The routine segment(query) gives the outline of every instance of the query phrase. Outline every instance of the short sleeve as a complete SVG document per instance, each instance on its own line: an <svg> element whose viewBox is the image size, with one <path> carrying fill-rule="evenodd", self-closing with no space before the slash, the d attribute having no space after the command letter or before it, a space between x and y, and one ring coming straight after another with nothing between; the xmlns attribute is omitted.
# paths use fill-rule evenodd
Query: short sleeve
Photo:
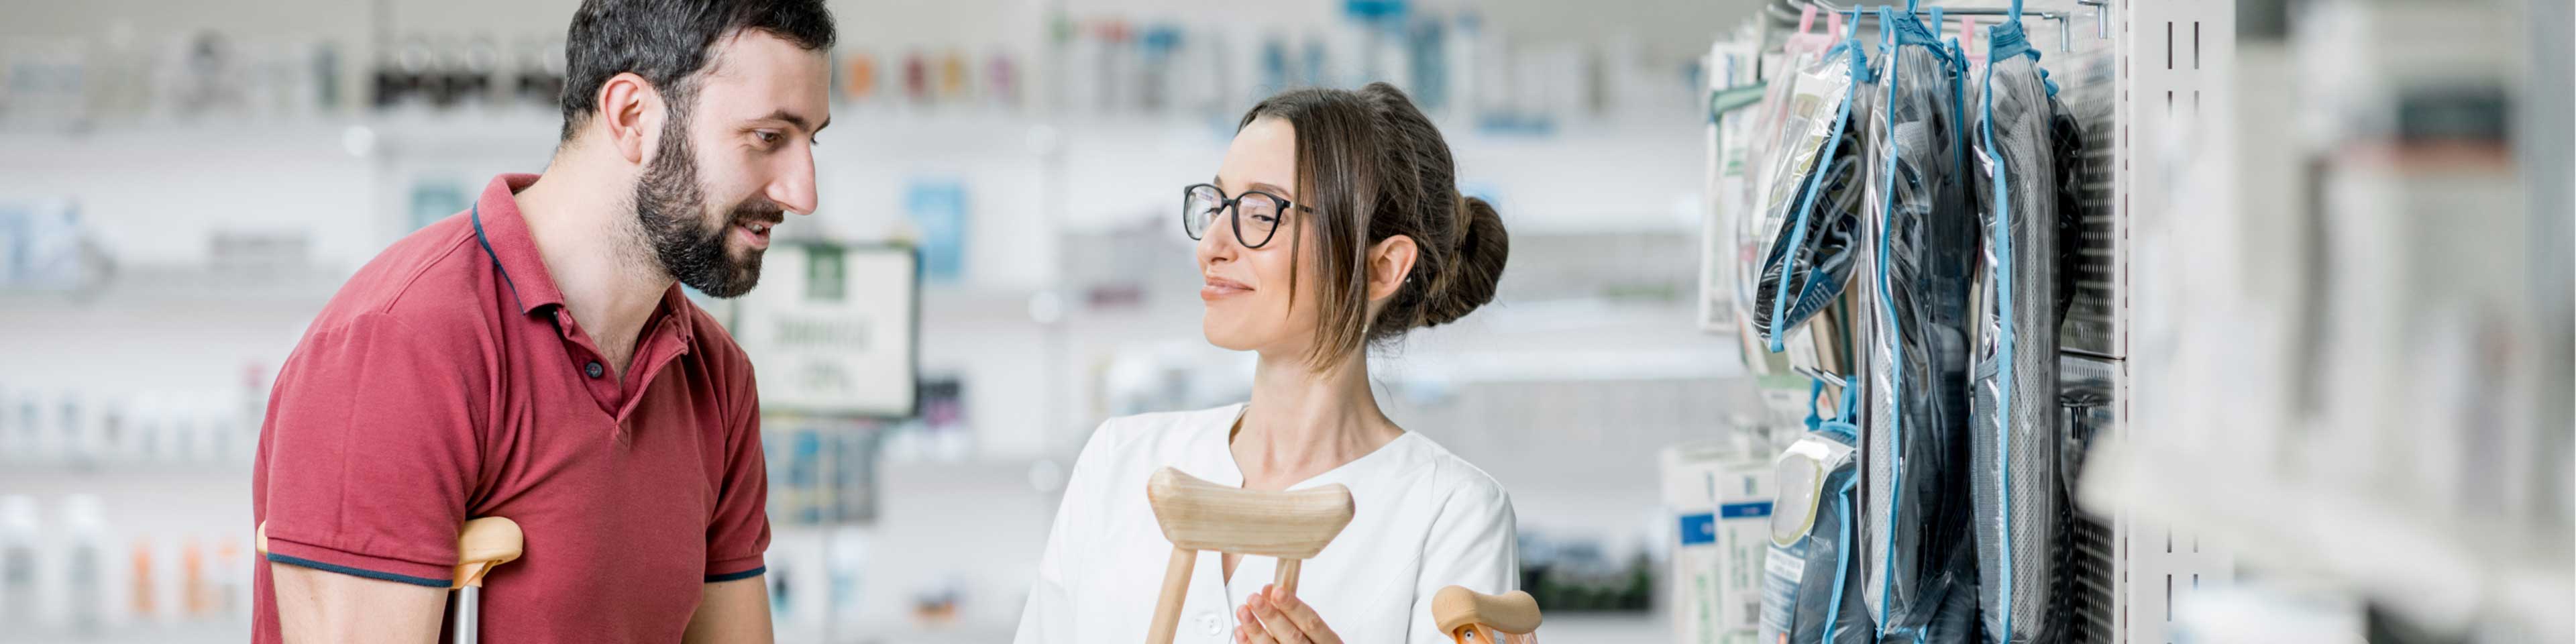
<svg viewBox="0 0 2576 644"><path fill-rule="evenodd" d="M465 367L458 351L433 334L421 334L398 319L381 313L361 315L340 328L314 330L281 369L263 432L260 463L255 472L256 518L265 522L268 561L376 579L443 588L448 586L456 556L456 539L480 465L478 431L483 405L476 398L488 377Z"/></svg>
<svg viewBox="0 0 2576 644"><path fill-rule="evenodd" d="M759 428L760 418L756 382L748 359L734 362L743 376L732 385L733 408L728 410L729 422L719 496L707 530L705 583L713 583L746 579L765 574L764 555L772 537L766 507L767 474Z"/></svg>
<svg viewBox="0 0 2576 644"><path fill-rule="evenodd" d="M1431 613L1431 599L1438 590L1455 584L1480 593L1499 594L1518 589L1519 560L1517 554L1516 516L1505 490L1481 472L1471 470L1472 479L1449 493L1430 529L1415 590L1415 604L1407 641L1423 644L1450 642L1450 638L1439 632Z"/></svg>

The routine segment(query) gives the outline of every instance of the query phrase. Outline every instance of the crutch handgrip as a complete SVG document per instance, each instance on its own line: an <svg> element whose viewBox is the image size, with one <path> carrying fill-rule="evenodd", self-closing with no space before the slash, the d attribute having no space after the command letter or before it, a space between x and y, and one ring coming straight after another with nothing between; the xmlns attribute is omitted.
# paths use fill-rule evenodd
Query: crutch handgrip
<svg viewBox="0 0 2576 644"><path fill-rule="evenodd" d="M523 554L524 536L519 526L513 521L504 517L485 517L468 521L461 530L458 539L459 561L456 567L451 588L480 587L485 576L496 566L516 560Z"/></svg>
<svg viewBox="0 0 2576 644"><path fill-rule="evenodd" d="M1353 519L1354 505L1347 487L1337 484L1287 492L1266 492L1216 485L1166 466L1152 475L1146 492L1163 534L1177 547L1190 550L1207 550L1299 560L1313 558Z"/></svg>
<svg viewBox="0 0 2576 644"><path fill-rule="evenodd" d="M1499 595L1478 593L1461 586L1448 586L1437 592L1432 600L1432 614L1440 630L1458 641L1465 642L1462 632L1489 630L1493 633L1479 633L1480 644L1502 644L1510 642L1535 640L1530 636L1541 623L1541 613L1533 597L1525 592L1516 590Z"/></svg>
<svg viewBox="0 0 2576 644"><path fill-rule="evenodd" d="M1147 496L1161 530L1174 547L1147 637L1148 644L1170 644L1174 638L1184 597L1198 551L1269 556L1278 559L1275 586L1293 597L1302 561L1320 553L1352 519L1355 505L1347 488L1337 483L1307 490L1276 492L1256 491L1214 484L1166 467L1155 472L1148 481Z"/></svg>

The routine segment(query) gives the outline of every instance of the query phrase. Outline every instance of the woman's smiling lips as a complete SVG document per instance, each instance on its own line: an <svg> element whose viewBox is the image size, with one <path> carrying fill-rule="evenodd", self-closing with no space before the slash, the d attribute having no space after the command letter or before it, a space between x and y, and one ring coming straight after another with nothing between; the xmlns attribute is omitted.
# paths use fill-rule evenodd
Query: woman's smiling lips
<svg viewBox="0 0 2576 644"><path fill-rule="evenodd" d="M1254 289L1239 282L1215 276L1208 276L1200 293L1203 300L1212 301L1222 298L1250 292Z"/></svg>

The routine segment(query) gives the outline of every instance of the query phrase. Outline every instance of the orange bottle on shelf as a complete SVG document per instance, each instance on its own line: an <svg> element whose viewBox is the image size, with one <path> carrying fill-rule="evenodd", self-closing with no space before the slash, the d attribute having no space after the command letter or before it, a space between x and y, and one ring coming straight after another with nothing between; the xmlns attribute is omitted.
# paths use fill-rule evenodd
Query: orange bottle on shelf
<svg viewBox="0 0 2576 644"><path fill-rule="evenodd" d="M133 546L131 554L131 585L130 602L133 615L139 619L148 619L155 614L155 588L152 571L152 556L148 542L138 539Z"/></svg>
<svg viewBox="0 0 2576 644"><path fill-rule="evenodd" d="M180 607L184 616L192 618L204 617L212 612L211 597L204 573L204 563L203 550L197 540L192 538L184 542L180 555L181 567Z"/></svg>

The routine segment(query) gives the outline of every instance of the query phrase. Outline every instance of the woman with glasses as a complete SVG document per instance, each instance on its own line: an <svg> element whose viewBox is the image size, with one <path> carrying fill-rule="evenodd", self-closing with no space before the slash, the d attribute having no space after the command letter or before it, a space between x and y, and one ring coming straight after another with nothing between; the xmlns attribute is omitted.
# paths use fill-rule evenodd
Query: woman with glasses
<svg viewBox="0 0 2576 644"><path fill-rule="evenodd" d="M1212 409L1114 418L1093 433L1072 471L1017 636L1017 642L1132 642L1145 637L1170 552L1144 494L1149 476L1166 465L1219 484L1273 492L1342 483L1355 499L1356 516L1331 544L1303 565L1294 596L1271 588L1274 560L1202 551L1189 579L1177 641L1275 644L1354 642L1446 642L1429 616L1431 595L1449 584L1491 594L1516 589L1518 570L1513 509L1495 480L1431 440L1390 422L1371 395L1367 349L1418 328L1450 323L1492 300L1509 249L1505 227L1490 204L1457 191L1451 153L1440 133L1401 91L1381 82L1358 90L1304 89L1276 95L1250 110L1211 180L1182 189L1182 224L1197 246L1206 339L1217 347L1259 354L1249 402Z"/></svg>

